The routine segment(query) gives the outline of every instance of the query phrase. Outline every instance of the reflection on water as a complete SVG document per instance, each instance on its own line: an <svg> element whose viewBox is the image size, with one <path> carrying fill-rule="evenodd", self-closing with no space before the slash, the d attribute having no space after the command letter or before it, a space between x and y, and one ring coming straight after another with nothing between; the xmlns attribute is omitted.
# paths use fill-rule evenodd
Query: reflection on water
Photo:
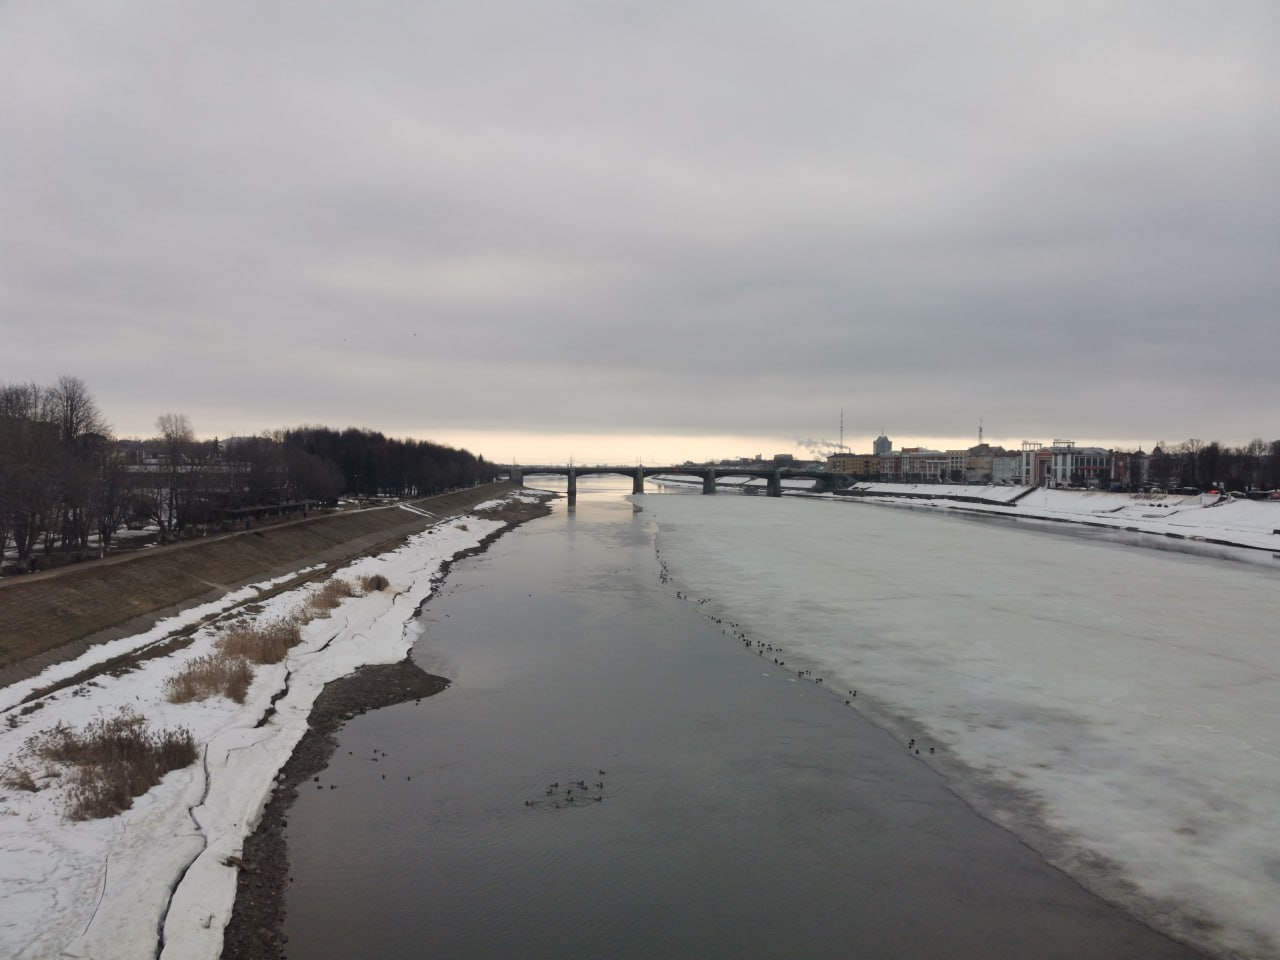
<svg viewBox="0 0 1280 960"><path fill-rule="evenodd" d="M561 509L497 542L488 554L460 564L424 612L427 632L413 654L420 664L455 681L442 696L356 718L345 731L331 767L291 814L290 952L295 957L790 957L863 955L885 957L1179 957L1191 954L1109 909L1039 861L1027 848L970 812L903 744L866 722L837 695L754 656L659 579L652 529L625 499L630 482L596 479L580 482L576 512ZM577 780L592 799L568 801L567 792Z"/></svg>

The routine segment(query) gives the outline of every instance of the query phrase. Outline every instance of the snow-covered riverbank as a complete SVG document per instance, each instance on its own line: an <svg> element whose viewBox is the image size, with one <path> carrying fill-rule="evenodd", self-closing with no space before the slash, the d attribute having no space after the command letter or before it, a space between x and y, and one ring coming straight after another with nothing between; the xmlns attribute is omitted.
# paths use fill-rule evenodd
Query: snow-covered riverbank
<svg viewBox="0 0 1280 960"><path fill-rule="evenodd" d="M812 492L813 480L783 479L784 494L828 499L853 504L873 504L920 509L979 513L1006 518L1075 523L1280 553L1280 501L1257 501L1213 494L1180 495L1155 493L1139 494L1010 486L919 483L859 483L840 493ZM764 494L765 480L731 476L717 479L718 490ZM701 487L700 477L652 477L650 482L682 489Z"/></svg>
<svg viewBox="0 0 1280 960"><path fill-rule="evenodd" d="M1015 519L1022 518L1075 523L1280 552L1280 501L1259 501L1208 494L1185 495L1136 494L1021 487L968 486L931 484L866 484L854 488L862 495L846 499L919 508L969 511Z"/></svg>
<svg viewBox="0 0 1280 960"><path fill-rule="evenodd" d="M160 930L165 958L218 958L236 892L236 869L226 863L254 827L279 771L305 732L311 705L325 685L365 664L401 661L419 633L413 611L430 594L441 565L503 527L499 520L468 516L437 524L389 553L363 558L334 572L346 580L379 573L390 586L344 600L328 617L312 620L302 628L302 641L280 665L259 665L243 705L220 697L186 704L167 702L163 682L185 664L214 650L216 630L211 626L198 629L190 646L115 677L104 675L20 706L27 695L111 657L145 646L181 626L253 598L263 591L252 586L164 621L148 633L96 647L77 660L51 667L38 677L0 690L0 768L27 769L41 788L35 792L0 785L0 955L13 958L78 957L134 959L155 954ZM121 816L73 823L64 818L62 779L29 752L28 739L61 723L76 729L126 708L145 718L153 730L189 728L202 752L198 764L169 774ZM267 619L284 616L307 601L307 587L274 595L253 606L253 617Z"/></svg>

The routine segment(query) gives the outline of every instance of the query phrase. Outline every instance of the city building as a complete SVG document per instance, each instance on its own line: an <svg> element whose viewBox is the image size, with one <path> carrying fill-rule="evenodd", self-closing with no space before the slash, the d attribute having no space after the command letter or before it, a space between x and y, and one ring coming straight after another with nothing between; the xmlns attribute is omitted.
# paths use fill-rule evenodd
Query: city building
<svg viewBox="0 0 1280 960"><path fill-rule="evenodd" d="M928 481L937 482L949 477L954 459L951 452L944 452L921 447L908 447L902 449L898 458L898 479L910 481ZM963 451L959 461L961 470L963 469Z"/></svg>
<svg viewBox="0 0 1280 960"><path fill-rule="evenodd" d="M1023 441L1021 455L1021 483L1054 487L1074 487L1096 489L1108 489L1117 485L1127 488L1145 482L1148 456L1141 452L1131 454L1109 450L1099 447L1078 447L1070 440L1055 439L1048 447L1037 441Z"/></svg>
<svg viewBox="0 0 1280 960"><path fill-rule="evenodd" d="M1022 457L1017 451L994 454L991 459L991 471L990 482L994 484L1015 485L1022 483Z"/></svg>
<svg viewBox="0 0 1280 960"><path fill-rule="evenodd" d="M881 458L874 455L856 454L841 451L828 456L826 467L832 472L857 477L863 479L875 479L880 476L881 468Z"/></svg>
<svg viewBox="0 0 1280 960"><path fill-rule="evenodd" d="M828 455L826 463L828 470L834 473L845 474L851 474L854 472L853 463L857 455L847 452L841 451Z"/></svg>

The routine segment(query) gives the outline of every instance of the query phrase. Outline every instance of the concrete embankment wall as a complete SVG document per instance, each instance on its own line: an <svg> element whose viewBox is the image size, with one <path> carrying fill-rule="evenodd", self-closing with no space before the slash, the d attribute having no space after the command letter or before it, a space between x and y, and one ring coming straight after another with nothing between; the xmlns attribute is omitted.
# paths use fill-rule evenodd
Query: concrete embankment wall
<svg viewBox="0 0 1280 960"><path fill-rule="evenodd" d="M873 486L858 486L832 491L834 495L856 498L872 497L911 500L944 500L952 502L981 504L996 507L1010 507L1039 487L1015 488L1019 491L1013 496L1010 488L992 488L1000 495L994 496L948 491L946 485L936 485L930 489L920 490L917 485L892 486L886 483Z"/></svg>
<svg viewBox="0 0 1280 960"><path fill-rule="evenodd" d="M0 587L0 686L34 674L47 663L63 660L87 646L146 629L158 619L190 604L216 598L228 590L319 563L333 563L382 548L429 526L435 520L394 506L325 515L225 536L146 550L140 554L60 571L55 575L7 580ZM512 485L500 482L415 501L411 505L441 517L458 513L508 492Z"/></svg>

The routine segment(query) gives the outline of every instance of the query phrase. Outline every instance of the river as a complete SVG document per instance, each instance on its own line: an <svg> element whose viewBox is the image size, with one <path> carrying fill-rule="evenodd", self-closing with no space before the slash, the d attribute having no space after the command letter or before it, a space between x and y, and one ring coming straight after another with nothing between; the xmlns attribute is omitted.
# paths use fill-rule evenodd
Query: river
<svg viewBox="0 0 1280 960"><path fill-rule="evenodd" d="M289 955L304 958L753 957L1190 957L1200 955L1103 903L993 819L1043 840L1050 851L1076 850L1043 793L998 776L970 755L965 736L1005 745L1023 764L1009 718L971 716L948 740L945 703L972 714L973 700L939 683L959 661L885 632L953 634L978 605L992 617L1016 614L998 633L1026 632L1025 621L1064 622L1061 581L1108 581L1103 553L1140 570L1118 593L1148 582L1147 551L873 507L745 497L646 496L639 513L625 497L630 483L603 478L579 482L579 501L498 540L485 554L458 564L424 611L426 632L413 651L417 663L454 681L443 695L355 718L344 730L333 761L314 791L303 791L290 815ZM999 683L985 639L972 656L986 663L973 686L990 696ZM1030 589L1030 555L1056 570L1058 591ZM1003 561L973 553L990 536L1025 545ZM1053 757L1062 710L1046 708L1037 719ZM1097 859L1086 879L1095 882L1124 869ZM811 565L796 571L795 532L810 548ZM1053 595L1062 605L1036 615L1036 603ZM1173 565L1211 561L1149 553ZM1166 912L1158 919L1176 930L1182 914ZM1011 587L984 599L993 581Z"/></svg>

